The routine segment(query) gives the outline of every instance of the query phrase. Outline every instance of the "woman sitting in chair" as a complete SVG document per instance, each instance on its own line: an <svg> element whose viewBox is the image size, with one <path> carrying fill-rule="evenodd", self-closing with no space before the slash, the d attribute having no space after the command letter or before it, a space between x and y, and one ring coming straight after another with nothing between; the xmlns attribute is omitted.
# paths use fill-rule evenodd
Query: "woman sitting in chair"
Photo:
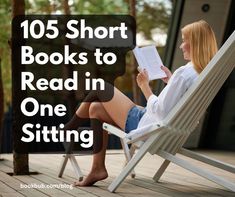
<svg viewBox="0 0 235 197"><path fill-rule="evenodd" d="M167 67L162 66L162 70L166 73L167 77L162 79L167 85L158 96L154 95L149 85L148 73L144 70L138 74L136 79L139 87L143 93L147 101L147 105L145 108L138 106L116 88L114 88L114 94L112 99L107 102L99 102L99 95L95 102L84 102L80 105L72 119L66 124L64 129L75 129L79 126L79 118L93 118L118 126L127 133L133 130L155 122L164 119L166 116L197 78L198 74L201 73L217 51L217 45L214 33L208 23L202 20L189 24L182 28L182 44L179 46L183 53L184 59L188 61L186 65L179 68L172 74ZM105 165L105 156L108 139L108 133L104 131L103 134L103 142L101 151L93 155L93 161L91 170L87 177L83 181L79 181L74 184L76 186L91 186L96 182L104 179L108 177L108 174Z"/></svg>

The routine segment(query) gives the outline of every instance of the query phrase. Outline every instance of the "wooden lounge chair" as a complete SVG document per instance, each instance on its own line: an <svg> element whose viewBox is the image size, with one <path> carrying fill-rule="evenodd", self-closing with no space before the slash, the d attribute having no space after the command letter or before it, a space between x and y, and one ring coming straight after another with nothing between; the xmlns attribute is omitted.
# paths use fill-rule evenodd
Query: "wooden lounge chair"
<svg viewBox="0 0 235 197"><path fill-rule="evenodd" d="M186 169L227 188L235 192L235 184L225 179L213 174L207 170L199 168L184 160L175 155L179 153L230 172L235 174L235 166L227 164L182 148L183 145L192 131L196 128L199 120L223 84L235 67L235 60L234 56L235 52L235 30L233 33L224 44L199 76L197 80L188 90L180 100L163 121L152 124L143 129L135 130L128 134L113 126L106 123L103 124L103 129L107 130L110 133L118 136L121 140L127 160L127 163L121 172L108 187L109 191L114 192L122 182L134 168L146 153L157 154L165 159L165 160L152 179L158 181L166 169L168 165L172 162ZM132 144L140 148L137 153L133 155L129 149L128 144Z"/></svg>
<svg viewBox="0 0 235 197"><path fill-rule="evenodd" d="M59 172L58 177L60 177L61 178L63 174L68 161L70 161L73 169L74 169L75 174L79 181L82 181L83 179L83 174L78 164L74 154L73 155L74 145L75 142L70 142L68 143L63 143L63 145L65 149L65 155L63 155L63 157L60 168L59 167ZM79 128L82 129L84 128Z"/></svg>

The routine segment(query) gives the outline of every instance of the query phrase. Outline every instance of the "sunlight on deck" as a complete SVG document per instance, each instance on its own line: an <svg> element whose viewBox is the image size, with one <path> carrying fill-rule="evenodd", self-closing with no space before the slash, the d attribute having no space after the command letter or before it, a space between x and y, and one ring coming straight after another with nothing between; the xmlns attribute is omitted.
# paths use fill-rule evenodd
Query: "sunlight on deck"
<svg viewBox="0 0 235 197"><path fill-rule="evenodd" d="M152 177L163 160L159 156L147 154L135 169L137 175L135 179L133 179L129 176L120 186L115 193L110 193L107 189L108 186L114 178L114 177L118 175L124 164L124 156L121 150L112 150L107 152L107 158L106 163L109 174L109 178L103 181L97 182L94 187L72 188L69 186L77 179L70 163L66 166L65 172L62 178L58 178L58 173L62 159L62 154L57 155L53 154L44 155L30 154L29 159L30 171L40 173L27 176L10 176L6 173L12 173L12 154L5 154L0 156L5 160L0 161L0 196L5 196L7 197L14 196L86 196L91 197L100 196L104 197L121 196L129 197L148 196L201 196L235 196L235 194L216 184L183 169L173 164L170 165L165 173L160 180L160 183L155 183L152 179ZM210 151L204 151L205 154L228 163L235 165L235 153ZM76 158L85 176L88 173L91 166L92 156L77 156ZM214 167L210 167L197 161L192 161L198 166L209 170L213 170L213 172L235 182L235 176L231 173L225 172L222 170L218 170ZM58 188L40 188L38 187L52 186L56 184ZM28 188L26 187L37 187L39 188ZM191 161L188 157L186 160Z"/></svg>

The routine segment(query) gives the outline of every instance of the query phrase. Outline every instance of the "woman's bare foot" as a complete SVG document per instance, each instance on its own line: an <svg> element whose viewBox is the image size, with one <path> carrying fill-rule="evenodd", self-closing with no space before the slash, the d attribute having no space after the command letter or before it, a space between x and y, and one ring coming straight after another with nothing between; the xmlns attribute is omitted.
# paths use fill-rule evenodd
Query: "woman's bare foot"
<svg viewBox="0 0 235 197"><path fill-rule="evenodd" d="M104 170L94 171L96 170L91 171L83 181L78 181L74 182L73 186L77 186L82 187L87 186L91 186L97 182L98 181L106 179L108 176L108 174L105 168Z"/></svg>

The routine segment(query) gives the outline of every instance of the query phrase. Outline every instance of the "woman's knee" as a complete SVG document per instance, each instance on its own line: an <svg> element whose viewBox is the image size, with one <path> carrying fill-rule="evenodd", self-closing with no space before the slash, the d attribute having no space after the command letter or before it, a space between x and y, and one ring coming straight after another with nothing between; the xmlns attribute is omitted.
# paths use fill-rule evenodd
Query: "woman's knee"
<svg viewBox="0 0 235 197"><path fill-rule="evenodd" d="M101 103L97 102L94 102L90 104L89 111L89 117L92 118L98 118L100 117L100 113L102 113L103 107Z"/></svg>

